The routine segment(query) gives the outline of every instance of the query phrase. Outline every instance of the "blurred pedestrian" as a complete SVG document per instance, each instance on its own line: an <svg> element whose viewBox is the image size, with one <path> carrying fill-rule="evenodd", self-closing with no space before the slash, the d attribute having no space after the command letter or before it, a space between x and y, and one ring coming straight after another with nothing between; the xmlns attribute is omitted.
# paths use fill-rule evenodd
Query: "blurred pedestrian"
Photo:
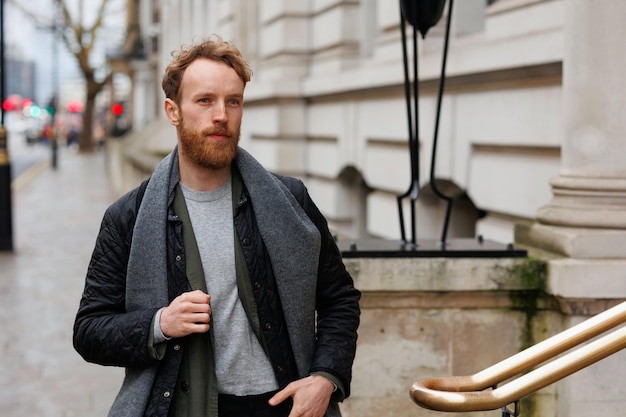
<svg viewBox="0 0 626 417"><path fill-rule="evenodd" d="M194 417L267 416L316 417L340 415L338 403L350 394L351 371L356 349L360 292L355 288L325 220L298 179L270 174L247 152L238 146L244 99L244 89L252 74L247 63L233 45L215 37L194 46L180 50L166 69L162 84L166 97L163 109L177 133L178 144L143 185L123 196L106 211L87 272L85 287L74 325L74 347L88 362L126 367L126 376L109 416L157 416Z"/></svg>

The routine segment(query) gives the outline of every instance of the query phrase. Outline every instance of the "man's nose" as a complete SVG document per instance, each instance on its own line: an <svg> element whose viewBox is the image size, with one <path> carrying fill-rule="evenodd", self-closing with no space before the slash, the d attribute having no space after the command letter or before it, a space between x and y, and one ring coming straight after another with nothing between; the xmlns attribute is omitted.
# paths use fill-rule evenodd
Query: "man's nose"
<svg viewBox="0 0 626 417"><path fill-rule="evenodd" d="M213 122L218 122L223 123L227 121L228 117L226 109L226 106L224 102L219 101L214 104L212 111L212 114L211 114Z"/></svg>

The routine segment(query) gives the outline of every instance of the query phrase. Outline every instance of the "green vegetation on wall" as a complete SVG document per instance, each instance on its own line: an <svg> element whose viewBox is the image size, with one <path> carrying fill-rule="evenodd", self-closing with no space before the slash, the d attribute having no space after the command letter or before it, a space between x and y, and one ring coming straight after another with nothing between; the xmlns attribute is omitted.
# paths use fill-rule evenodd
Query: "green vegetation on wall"
<svg viewBox="0 0 626 417"><path fill-rule="evenodd" d="M510 280L509 284L517 288L511 291L512 310L523 312L525 317L522 331L520 337L520 344L523 350L537 343L533 329L539 324L535 322L542 317L537 315L541 309L542 299L546 299L547 263L541 259L533 258L527 258L522 262L516 264L509 268ZM531 395L521 399L520 409L522 414L529 417L535 416L536 406L535 396Z"/></svg>

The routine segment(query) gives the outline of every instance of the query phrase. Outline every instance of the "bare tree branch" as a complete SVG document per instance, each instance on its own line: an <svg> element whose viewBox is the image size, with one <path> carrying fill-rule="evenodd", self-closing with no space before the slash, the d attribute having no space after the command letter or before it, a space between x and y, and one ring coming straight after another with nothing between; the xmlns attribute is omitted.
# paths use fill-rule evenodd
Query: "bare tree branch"
<svg viewBox="0 0 626 417"><path fill-rule="evenodd" d="M8 4L9 4L17 9L29 18L36 26L45 27L49 28L53 26L54 22L53 19L49 19L45 16L34 13L30 10L25 7L19 0L6 0Z"/></svg>
<svg viewBox="0 0 626 417"><path fill-rule="evenodd" d="M95 21L91 27L87 29L90 33L95 34L103 25L105 15L105 11L108 4L110 0L101 0L101 2L97 13L97 17ZM90 48L93 45L95 39L95 36L91 36Z"/></svg>
<svg viewBox="0 0 626 417"><path fill-rule="evenodd" d="M65 0L54 0L54 4L58 10L62 12L64 30L60 30L64 42L70 51L78 58L78 54L82 46L82 35L83 29L80 22L75 22L68 8ZM73 34L73 38L68 37L66 30L70 30ZM82 64L80 68L83 68Z"/></svg>
<svg viewBox="0 0 626 417"><path fill-rule="evenodd" d="M75 58L85 80L86 96L83 117L83 131L80 138L79 149L86 152L92 148L91 133L92 120L95 107L95 99L98 93L109 83L112 76L110 70L106 69L100 78L101 69L90 62L93 55L95 44L109 14L107 12L111 0L100 0L96 13L95 19L89 26L84 22L83 9L86 1L95 6L95 0L78 0L78 13L72 13L68 4L68 0L51 0L54 7L54 13L46 18L26 8L21 0L7 0L38 25L53 30L57 33L68 50Z"/></svg>

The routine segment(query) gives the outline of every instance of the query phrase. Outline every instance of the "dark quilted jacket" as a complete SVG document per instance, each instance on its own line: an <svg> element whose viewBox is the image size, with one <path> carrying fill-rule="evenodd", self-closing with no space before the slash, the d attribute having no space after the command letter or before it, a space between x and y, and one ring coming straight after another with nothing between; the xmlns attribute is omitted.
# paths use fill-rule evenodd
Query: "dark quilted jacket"
<svg viewBox="0 0 626 417"><path fill-rule="evenodd" d="M126 367L145 367L156 363L148 351L148 338L152 319L159 307L129 312L125 312L125 277L134 225L144 184L119 199L106 211L87 272L86 283L74 326L74 346L85 360L99 364ZM341 380L347 397L350 392L351 370L356 347L356 330L358 326L360 292L354 288L352 279L345 269L338 249L328 229L326 221L310 198L302 182L290 177L278 177L291 191L320 232L322 237L319 264L316 302L318 318L315 354L309 372L329 372ZM281 386L297 378L287 333L279 303L272 303L274 297L278 297L270 261L258 231L248 194L244 188L242 198L234 211L234 223L243 251L249 273L261 323L269 321L279 324L271 329L262 328L268 351ZM161 394L166 391L173 392L184 349L184 339L179 343L168 343L167 352L161 362L146 416L166 416L172 399ZM181 222L172 210L170 205L167 230L168 284L170 301L188 289L184 264L179 257L184 251Z"/></svg>

